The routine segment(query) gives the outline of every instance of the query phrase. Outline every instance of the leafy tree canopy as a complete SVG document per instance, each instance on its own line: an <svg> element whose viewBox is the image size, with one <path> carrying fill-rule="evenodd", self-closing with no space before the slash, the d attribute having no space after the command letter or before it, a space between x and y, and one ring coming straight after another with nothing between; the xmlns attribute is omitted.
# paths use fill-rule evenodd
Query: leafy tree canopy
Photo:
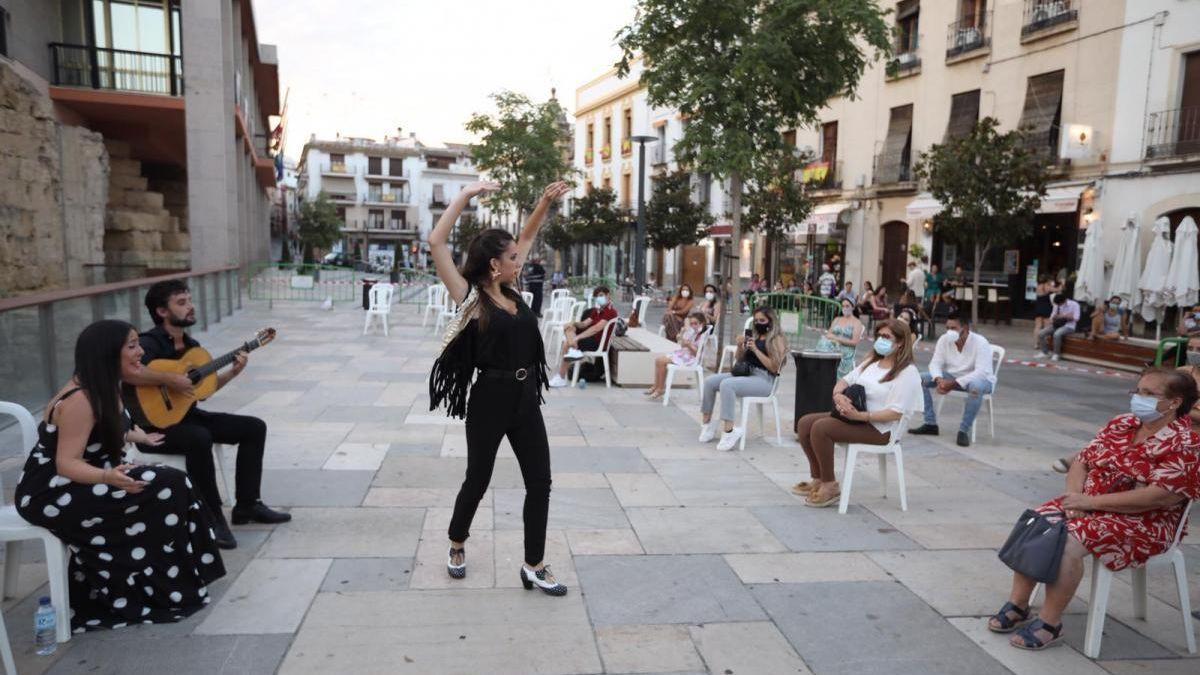
<svg viewBox="0 0 1200 675"><path fill-rule="evenodd" d="M614 244L628 228L628 221L617 209L615 205L616 200L614 191L606 188L598 188L583 196L575 199L570 219L567 226L571 233L573 242L585 244L608 245Z"/></svg>
<svg viewBox="0 0 1200 675"><path fill-rule="evenodd" d="M300 205L298 234L303 246L304 263L309 264L314 263L313 249L328 249L341 237L340 229L344 224L338 216L336 206L330 202L326 193L320 192L315 201L305 201Z"/></svg>
<svg viewBox="0 0 1200 675"><path fill-rule="evenodd" d="M691 175L687 172L677 171L654 180L652 196L646 206L645 221L647 244L650 248L672 249L682 245L695 245L706 236L708 227L713 220L705 205L696 202L692 197Z"/></svg>
<svg viewBox="0 0 1200 675"><path fill-rule="evenodd" d="M746 225L775 241L780 241L805 219L812 210L813 202L805 193L803 183L797 179L804 166L813 159L786 146L776 151L762 153L756 158L750 180L747 184L744 204Z"/></svg>

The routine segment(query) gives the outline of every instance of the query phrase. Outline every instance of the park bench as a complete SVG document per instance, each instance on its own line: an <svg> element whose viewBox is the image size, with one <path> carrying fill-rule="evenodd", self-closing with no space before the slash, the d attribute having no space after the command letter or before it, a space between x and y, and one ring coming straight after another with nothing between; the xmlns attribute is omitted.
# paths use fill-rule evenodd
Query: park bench
<svg viewBox="0 0 1200 675"><path fill-rule="evenodd" d="M1123 370L1138 372L1155 360L1157 344L1154 340L1134 338L1118 341L1095 340L1083 334L1073 334L1064 337L1062 355L1063 359Z"/></svg>

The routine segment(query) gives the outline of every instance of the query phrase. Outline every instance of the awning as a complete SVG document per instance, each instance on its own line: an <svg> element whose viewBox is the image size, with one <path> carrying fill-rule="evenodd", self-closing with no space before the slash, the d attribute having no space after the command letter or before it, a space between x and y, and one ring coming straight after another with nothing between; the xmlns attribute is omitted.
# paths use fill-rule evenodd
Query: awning
<svg viewBox="0 0 1200 675"><path fill-rule="evenodd" d="M908 204L906 208L906 214L908 219L922 221L932 218L943 210L943 206L938 200L928 193L921 193L918 197Z"/></svg>
<svg viewBox="0 0 1200 675"><path fill-rule="evenodd" d="M828 235L834 228L840 213L850 207L847 202L838 201L825 203L817 205L810 214L793 233L794 237L801 238L810 234L819 235Z"/></svg>
<svg viewBox="0 0 1200 675"><path fill-rule="evenodd" d="M730 238L732 234L732 224L728 223L711 224L708 229L708 236L714 238Z"/></svg>
<svg viewBox="0 0 1200 675"><path fill-rule="evenodd" d="M1089 186L1084 185L1048 188L1037 211L1039 213L1067 213L1077 211L1081 193Z"/></svg>

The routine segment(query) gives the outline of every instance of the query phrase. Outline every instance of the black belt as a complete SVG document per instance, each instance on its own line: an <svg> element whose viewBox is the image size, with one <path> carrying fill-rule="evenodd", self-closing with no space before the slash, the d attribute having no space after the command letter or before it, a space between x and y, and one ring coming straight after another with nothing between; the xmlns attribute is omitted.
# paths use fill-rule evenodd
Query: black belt
<svg viewBox="0 0 1200 675"><path fill-rule="evenodd" d="M533 373L534 368L531 366L513 370L491 369L493 368L480 369L478 372L479 377L483 378L509 380L524 381Z"/></svg>

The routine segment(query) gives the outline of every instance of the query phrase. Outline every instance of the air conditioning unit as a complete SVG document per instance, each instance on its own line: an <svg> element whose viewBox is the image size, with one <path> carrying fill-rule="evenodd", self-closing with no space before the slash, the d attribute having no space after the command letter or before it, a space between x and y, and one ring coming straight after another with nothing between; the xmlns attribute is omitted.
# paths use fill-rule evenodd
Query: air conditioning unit
<svg viewBox="0 0 1200 675"><path fill-rule="evenodd" d="M898 55L896 61L901 66L906 66L914 63L917 59L916 53L912 51L908 52L905 52Z"/></svg>

